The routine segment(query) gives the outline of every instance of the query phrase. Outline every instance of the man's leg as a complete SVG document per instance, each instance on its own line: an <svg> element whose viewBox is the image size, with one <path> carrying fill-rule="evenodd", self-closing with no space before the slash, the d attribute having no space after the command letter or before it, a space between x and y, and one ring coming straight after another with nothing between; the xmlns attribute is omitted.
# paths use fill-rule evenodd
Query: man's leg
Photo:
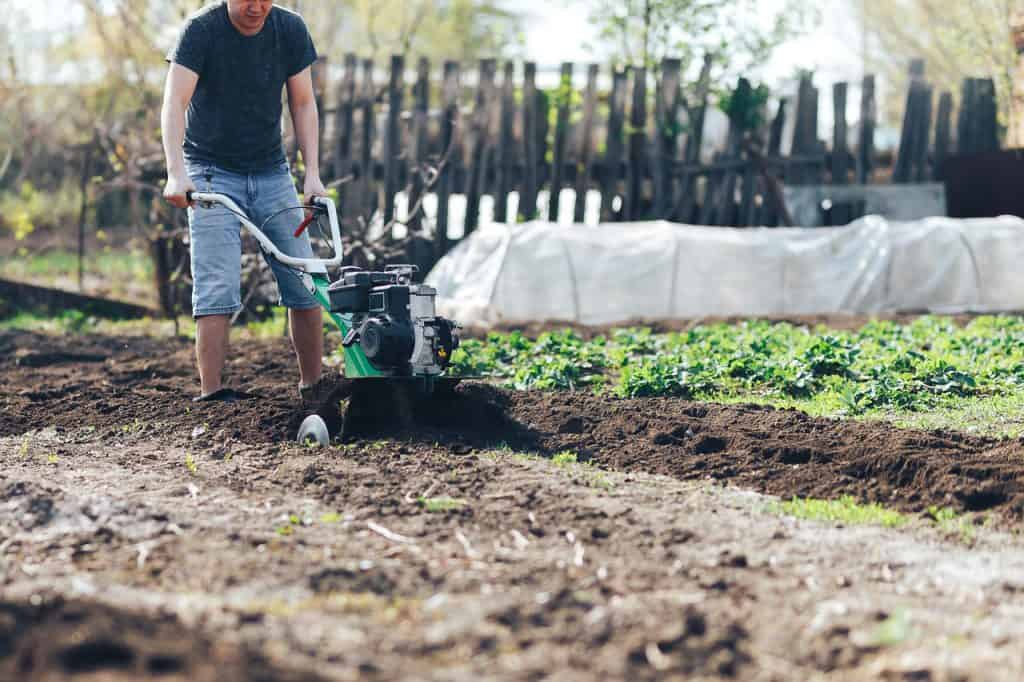
<svg viewBox="0 0 1024 682"><path fill-rule="evenodd" d="M230 315L208 315L200 317L196 320L196 354L201 384L201 392L204 396L212 394L222 388L222 374L226 359L228 349L230 322Z"/></svg>
<svg viewBox="0 0 1024 682"><path fill-rule="evenodd" d="M193 284L192 310L196 323L196 357L201 385L201 396L209 396L222 389L222 375L228 348L230 316L241 308L240 285L240 267L241 249L240 224L237 216L221 206L189 208L190 252ZM245 194L245 183L243 177L208 164L191 164L188 169L193 182L201 191L227 194L240 203Z"/></svg>
<svg viewBox="0 0 1024 682"><path fill-rule="evenodd" d="M269 263L277 281L281 304L289 310L289 323L293 346L299 363L300 393L304 400L318 391L302 391L302 386L315 388L322 371L323 338L322 308L310 291L306 289L297 271L282 264L271 257ZM257 192L252 215L268 237L281 251L290 256L302 258L314 258L308 231L299 237L294 236L295 229L302 221L304 216L287 163L278 168L256 176Z"/></svg>
<svg viewBox="0 0 1024 682"><path fill-rule="evenodd" d="M298 360L300 375L300 381L302 385L311 386L319 380L322 368L323 346L323 330L322 311L320 307L308 309L289 309L289 319L292 343Z"/></svg>

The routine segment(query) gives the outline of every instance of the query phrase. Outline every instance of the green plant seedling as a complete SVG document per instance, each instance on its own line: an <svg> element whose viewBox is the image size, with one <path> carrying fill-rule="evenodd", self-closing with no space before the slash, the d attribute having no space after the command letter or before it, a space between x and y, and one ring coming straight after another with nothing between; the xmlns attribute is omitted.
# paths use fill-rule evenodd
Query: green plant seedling
<svg viewBox="0 0 1024 682"><path fill-rule="evenodd" d="M417 500L417 504L423 508L427 513L435 513L451 511L460 509L466 505L467 501L460 499L446 497L426 498L421 496Z"/></svg>
<svg viewBox="0 0 1024 682"><path fill-rule="evenodd" d="M894 646L904 643L914 635L911 620L908 612L904 609L898 609L876 627L872 640L878 646Z"/></svg>
<svg viewBox="0 0 1024 682"><path fill-rule="evenodd" d="M566 450L556 453L552 458L553 464L560 467L566 467L578 463L578 454L572 451Z"/></svg>

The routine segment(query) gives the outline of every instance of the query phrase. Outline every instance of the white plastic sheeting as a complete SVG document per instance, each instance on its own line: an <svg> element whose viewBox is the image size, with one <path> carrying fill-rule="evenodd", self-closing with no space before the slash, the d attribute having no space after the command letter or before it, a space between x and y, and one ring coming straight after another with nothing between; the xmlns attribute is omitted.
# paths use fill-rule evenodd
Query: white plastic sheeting
<svg viewBox="0 0 1024 682"><path fill-rule="evenodd" d="M438 289L438 310L462 323L482 325L556 320L592 324L610 324L639 319L666 319L732 315L750 316L839 313L1006 311L1024 310L1024 220L1012 217L965 220L936 218L900 223L870 215L843 228L734 229L653 222L564 227L541 222L512 226L496 224L478 229L440 261L425 281Z"/></svg>

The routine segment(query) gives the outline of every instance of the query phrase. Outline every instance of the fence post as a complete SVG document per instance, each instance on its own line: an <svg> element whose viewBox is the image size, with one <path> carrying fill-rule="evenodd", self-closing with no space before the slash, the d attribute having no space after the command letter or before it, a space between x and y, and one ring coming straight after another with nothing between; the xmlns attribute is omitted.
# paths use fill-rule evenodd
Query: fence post
<svg viewBox="0 0 1024 682"><path fill-rule="evenodd" d="M523 129L524 163L523 188L520 195L519 212L526 221L533 220L537 214L538 176L538 147L537 94L535 81L536 73L536 64L532 62L527 62L524 67L523 104Z"/></svg>
<svg viewBox="0 0 1024 682"><path fill-rule="evenodd" d="M932 179L939 181L944 180L944 165L950 149L951 122L953 103L953 96L951 92L943 92L940 96L936 121L934 161Z"/></svg>
<svg viewBox="0 0 1024 682"><path fill-rule="evenodd" d="M424 210L421 205L417 210L426 189L425 174L428 149L428 121L430 90L430 63L428 58L422 56L417 63L417 78L413 92L414 102L412 154L414 163L412 167L411 180L412 191L409 198L410 214L407 219L410 231L422 232Z"/></svg>
<svg viewBox="0 0 1024 682"><path fill-rule="evenodd" d="M399 165L402 153L400 121L402 112L403 100L404 57L399 54L391 57L388 100L389 104L387 117L384 156L384 196L383 219L386 226L395 216L395 197L399 189Z"/></svg>
<svg viewBox="0 0 1024 682"><path fill-rule="evenodd" d="M360 174L362 188L359 194L360 211L368 220L378 203L378 198L373 191L374 171L372 155L374 124L374 112L375 94L373 80L373 59L364 59L362 66L362 80L360 92L362 118L361 123Z"/></svg>
<svg viewBox="0 0 1024 682"><path fill-rule="evenodd" d="M857 180L859 184L868 184L871 179L874 167L874 138L877 116L877 107L875 93L875 75L868 75L863 78L860 114L860 127L858 145L857 170Z"/></svg>
<svg viewBox="0 0 1024 682"><path fill-rule="evenodd" d="M490 104L493 98L493 91L496 68L496 59L484 59L479 62L479 75L473 115L472 142L470 158L470 166L467 170L466 212L464 219L464 234L468 236L474 231L479 222L479 207L487 172L487 151L490 122Z"/></svg>
<svg viewBox="0 0 1024 682"><path fill-rule="evenodd" d="M588 65L586 90L584 95L582 131L580 137L580 151L576 169L574 217L574 222L583 223L585 219L586 197L589 188L592 175L593 153L593 131L597 84L599 69L597 64Z"/></svg>
<svg viewBox="0 0 1024 682"><path fill-rule="evenodd" d="M915 59L910 61L909 74L909 83L900 141L892 178L893 183L905 183L910 182L913 176L918 130L918 121L922 113L923 101L921 94L925 69L925 61L920 59Z"/></svg>
<svg viewBox="0 0 1024 682"><path fill-rule="evenodd" d="M915 127L914 146L912 151L913 181L921 183L932 176L928 171L929 149L931 138L931 125L933 101L933 87L928 84L922 83L918 96L920 100L918 107L918 120Z"/></svg>
<svg viewBox="0 0 1024 682"><path fill-rule="evenodd" d="M444 65L442 94L444 105L441 136L442 142L440 176L438 180L438 214L435 235L436 256L439 258L445 255L450 247L448 237L449 202L455 169L457 138L459 122L458 95L460 84L460 68L458 62L446 61Z"/></svg>
<svg viewBox="0 0 1024 682"><path fill-rule="evenodd" d="M848 85L844 82L834 84L833 89L834 127L832 154L831 159L831 167L832 185L848 185L849 161L849 154L847 144L848 130L846 116Z"/></svg>
<svg viewBox="0 0 1024 682"><path fill-rule="evenodd" d="M657 89L655 149L657 156L654 165L655 176L654 183L654 217L661 219L668 219L670 210L674 205L674 169L677 153L677 132L681 61L677 59L664 59L661 64L661 71Z"/></svg>
<svg viewBox="0 0 1024 682"><path fill-rule="evenodd" d="M494 199L495 207L495 222L508 223L508 198L512 185L512 175L514 156L514 121L515 113L514 90L514 62L508 61L504 66L501 94L499 138L495 153L496 190Z"/></svg>
<svg viewBox="0 0 1024 682"><path fill-rule="evenodd" d="M810 75L805 74L800 81L798 93L796 114L792 148L792 156L809 156L818 152L818 107L819 91L813 85ZM805 184L813 184L817 179L817 172L807 163L791 168L787 176L789 183L794 185Z"/></svg>
<svg viewBox="0 0 1024 682"><path fill-rule="evenodd" d="M624 201L623 214L631 221L639 219L643 213L643 183L645 172L646 124L646 68L642 66L633 69L633 82L632 103L630 115L630 129L628 137L629 151L629 163L627 171L627 185Z"/></svg>
<svg viewBox="0 0 1024 682"><path fill-rule="evenodd" d="M977 95L977 128L976 138L979 146L978 151L983 152L997 151L999 147L998 132L998 108L996 96L995 81L989 78L979 80Z"/></svg>
<svg viewBox="0 0 1024 682"><path fill-rule="evenodd" d="M353 116L353 107L355 96L355 86L357 62L354 54L349 53L344 56L344 73L338 93L335 120L332 171L333 178L337 180L344 177L351 171L351 159Z"/></svg>
<svg viewBox="0 0 1024 682"><path fill-rule="evenodd" d="M560 196L564 181L566 142L569 120L569 108L573 90L573 63L566 62L561 65L559 84L556 97L557 117L556 122L549 201L549 220L554 223L558 223L560 211Z"/></svg>
<svg viewBox="0 0 1024 682"><path fill-rule="evenodd" d="M623 134L626 88L626 84L629 73L629 66L622 70L613 70L611 97L609 105L609 115L607 131L605 156L602 165L602 192L601 221L608 222L617 216L612 203L617 194L621 172L623 149Z"/></svg>

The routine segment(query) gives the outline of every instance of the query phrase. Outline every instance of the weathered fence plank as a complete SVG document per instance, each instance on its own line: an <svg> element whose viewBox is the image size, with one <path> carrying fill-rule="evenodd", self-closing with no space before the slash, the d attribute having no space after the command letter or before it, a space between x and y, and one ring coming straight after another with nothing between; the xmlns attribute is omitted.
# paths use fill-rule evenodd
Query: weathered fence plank
<svg viewBox="0 0 1024 682"><path fill-rule="evenodd" d="M359 169L361 181L358 204L356 208L357 213L364 216L369 216L379 203L376 194L372 189L373 181L373 159L374 109L376 94L374 89L373 76L374 65L372 59L364 59L362 65L362 78L360 94L361 126L360 162Z"/></svg>
<svg viewBox="0 0 1024 682"><path fill-rule="evenodd" d="M422 205L422 200L426 187L427 180L425 176L429 146L428 123L430 92L430 61L425 57L421 57L417 65L417 79L412 92L414 102L411 151L413 162L410 185L409 208L408 224L410 231L421 232L424 213Z"/></svg>
<svg viewBox="0 0 1024 682"><path fill-rule="evenodd" d="M494 81L496 73L496 59L485 59L480 62L478 83L472 120L470 165L467 171L466 211L464 222L464 234L469 235L475 230L479 221L480 199L483 193L487 170L490 115L490 108L493 97Z"/></svg>
<svg viewBox="0 0 1024 682"><path fill-rule="evenodd" d="M919 93L920 102L914 137L914 144L912 160L913 167L912 180L918 183L924 182L931 177L928 166L929 160L929 147L931 135L931 129L933 102L933 87L928 84L923 84Z"/></svg>
<svg viewBox="0 0 1024 682"><path fill-rule="evenodd" d="M351 172L351 161L357 61L356 55L349 53L344 56L344 72L338 91L335 115L333 157L331 168L334 178L339 179L343 178Z"/></svg>
<svg viewBox="0 0 1024 682"><path fill-rule="evenodd" d="M848 184L849 164L849 155L847 139L848 131L846 115L848 85L844 82L834 84L833 92L834 128L831 164L831 175L832 183L838 185Z"/></svg>
<svg viewBox="0 0 1024 682"><path fill-rule="evenodd" d="M804 75L800 81L798 91L794 134L791 152L795 155L807 155L816 154L819 150L818 135L818 113L819 91L813 84L810 75ZM818 179L818 171L810 165L796 167L786 175L786 180L794 185L809 184L815 184Z"/></svg>
<svg viewBox="0 0 1024 682"><path fill-rule="evenodd" d="M936 129L934 145L934 161L932 179L940 181L944 179L944 165L950 151L951 141L951 127L953 104L953 95L949 92L943 92L940 97L936 121Z"/></svg>
<svg viewBox="0 0 1024 682"><path fill-rule="evenodd" d="M388 108L384 146L384 177L383 219L386 226L395 217L395 199L399 189L399 175L403 152L400 123L404 90L404 57L396 55L391 58L388 94Z"/></svg>
<svg viewBox="0 0 1024 682"><path fill-rule="evenodd" d="M656 98L655 124L656 128L655 139L654 187L654 217L661 219L669 218L670 209L674 204L674 179L671 172L672 165L676 161L678 132L677 128L680 82L680 72L681 62L677 59L664 59L662 63Z"/></svg>
<svg viewBox="0 0 1024 682"><path fill-rule="evenodd" d="M875 93L875 75L866 75L862 82L862 91L860 113L860 127L857 154L857 183L862 184L869 184L874 168L874 138L877 116L877 105Z"/></svg>
<svg viewBox="0 0 1024 682"><path fill-rule="evenodd" d="M609 114L605 150L602 171L602 192L601 221L606 222L617 219L621 212L614 209L614 200L619 194L619 183L623 159L623 136L627 79L629 75L629 67L625 69L616 69L613 73L612 87L609 105Z"/></svg>
<svg viewBox="0 0 1024 682"><path fill-rule="evenodd" d="M435 230L435 255L439 258L446 254L450 247L448 234L449 222L449 202L454 181L457 138L459 122L458 95L460 84L460 68L458 62L446 61L444 65L442 93L443 103L443 115L441 127L442 155L439 163L437 224Z"/></svg>
<svg viewBox="0 0 1024 682"><path fill-rule="evenodd" d="M508 206L509 196L512 186L512 175L515 160L514 137L515 104L514 97L515 86L514 79L514 63L509 61L505 63L501 92L499 139L495 151L496 188L495 193L495 220L500 223L505 223L508 218Z"/></svg>
<svg viewBox="0 0 1024 682"><path fill-rule="evenodd" d="M583 118L580 139L580 150L576 168L576 174L574 216L574 222L583 223L585 216L585 209L586 195L589 189L593 171L593 135L599 68L595 63L588 66L587 81L583 104Z"/></svg>
<svg viewBox="0 0 1024 682"><path fill-rule="evenodd" d="M623 211L626 219L632 221L639 220L644 212L643 182L645 177L646 145L647 140L646 127L647 115L646 100L647 86L646 82L647 72L646 67L637 67L633 71L632 105L630 115L630 128L628 138L628 157L627 180Z"/></svg>
<svg viewBox="0 0 1024 682"><path fill-rule="evenodd" d="M538 169L539 163L538 134L539 127L538 116L538 95L536 87L536 64L528 61L524 67L523 100L523 136L524 158L523 186L520 194L519 213L527 221L535 219L537 211L537 200L539 189Z"/></svg>
<svg viewBox="0 0 1024 682"><path fill-rule="evenodd" d="M910 61L909 72L909 87L906 99L906 104L897 156L892 178L893 182L900 183L912 182L915 172L915 167L918 144L918 139L921 133L921 121L924 113L925 101L923 96L925 65L923 60L915 59Z"/></svg>
<svg viewBox="0 0 1024 682"><path fill-rule="evenodd" d="M561 67L559 82L556 98L557 119L556 123L553 156L553 165L551 174L549 219L553 222L558 222L560 211L560 197L564 182L569 121L569 112L572 94L573 63L565 62Z"/></svg>

